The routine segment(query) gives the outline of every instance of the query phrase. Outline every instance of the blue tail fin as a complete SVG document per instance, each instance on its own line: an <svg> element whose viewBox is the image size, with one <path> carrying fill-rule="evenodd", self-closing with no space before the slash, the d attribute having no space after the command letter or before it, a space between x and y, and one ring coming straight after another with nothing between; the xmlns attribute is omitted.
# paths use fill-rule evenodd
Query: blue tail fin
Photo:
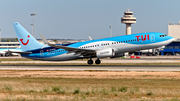
<svg viewBox="0 0 180 101"><path fill-rule="evenodd" d="M22 51L29 51L41 48L45 45L44 44L39 43L28 31L21 26L18 22L14 22L13 25L15 31L17 36L22 49Z"/></svg>

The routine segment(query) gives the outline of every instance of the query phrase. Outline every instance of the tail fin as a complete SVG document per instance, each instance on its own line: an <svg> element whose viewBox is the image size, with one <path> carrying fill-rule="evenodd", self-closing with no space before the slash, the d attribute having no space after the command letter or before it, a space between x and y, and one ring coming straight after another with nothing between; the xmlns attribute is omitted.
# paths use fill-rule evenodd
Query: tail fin
<svg viewBox="0 0 180 101"><path fill-rule="evenodd" d="M15 31L17 36L22 49L22 51L29 51L41 48L45 45L44 44L39 43L28 31L21 26L18 22L14 22L13 25Z"/></svg>

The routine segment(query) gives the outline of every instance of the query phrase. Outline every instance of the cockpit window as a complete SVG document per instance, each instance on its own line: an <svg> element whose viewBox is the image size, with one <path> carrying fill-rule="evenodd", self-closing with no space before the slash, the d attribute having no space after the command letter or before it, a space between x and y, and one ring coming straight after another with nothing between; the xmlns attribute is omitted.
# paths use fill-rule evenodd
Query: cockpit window
<svg viewBox="0 0 180 101"><path fill-rule="evenodd" d="M160 35L160 37L164 37L168 35Z"/></svg>

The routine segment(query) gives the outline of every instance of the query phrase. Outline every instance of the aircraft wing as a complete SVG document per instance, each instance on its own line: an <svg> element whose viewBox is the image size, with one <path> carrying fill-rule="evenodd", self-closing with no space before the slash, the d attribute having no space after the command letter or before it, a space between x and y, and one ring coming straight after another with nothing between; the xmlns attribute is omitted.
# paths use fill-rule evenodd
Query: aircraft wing
<svg viewBox="0 0 180 101"><path fill-rule="evenodd" d="M97 50L85 49L78 48L70 47L63 46L52 44L50 44L45 38L41 33L40 35L44 43L49 45L49 46L61 49L64 49L70 52L67 53L71 53L74 52L76 54L87 55L91 54L91 55L95 53L96 51Z"/></svg>

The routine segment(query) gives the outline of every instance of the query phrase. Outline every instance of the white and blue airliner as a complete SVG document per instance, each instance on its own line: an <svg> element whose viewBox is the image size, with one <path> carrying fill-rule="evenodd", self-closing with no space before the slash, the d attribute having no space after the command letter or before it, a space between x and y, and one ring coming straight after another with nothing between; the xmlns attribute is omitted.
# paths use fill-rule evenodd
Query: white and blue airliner
<svg viewBox="0 0 180 101"><path fill-rule="evenodd" d="M89 64L93 64L93 62L92 58L98 58L95 61L96 65L101 63L100 58L109 57L113 58L123 56L125 52L131 52L146 49L156 48L167 45L173 41L174 41L174 38L166 35L163 33L154 32L142 33L113 37L100 39L81 42L74 43L66 45L59 45L51 44L40 34L41 37L44 42L44 44L40 43L25 29L17 22L16 22L12 24L14 28L19 41L22 49L22 52L14 52L16 53L20 53L22 57L24 57L29 58L34 60L55 61L61 61L72 60L76 59L89 58L90 59L86 62Z"/></svg>

